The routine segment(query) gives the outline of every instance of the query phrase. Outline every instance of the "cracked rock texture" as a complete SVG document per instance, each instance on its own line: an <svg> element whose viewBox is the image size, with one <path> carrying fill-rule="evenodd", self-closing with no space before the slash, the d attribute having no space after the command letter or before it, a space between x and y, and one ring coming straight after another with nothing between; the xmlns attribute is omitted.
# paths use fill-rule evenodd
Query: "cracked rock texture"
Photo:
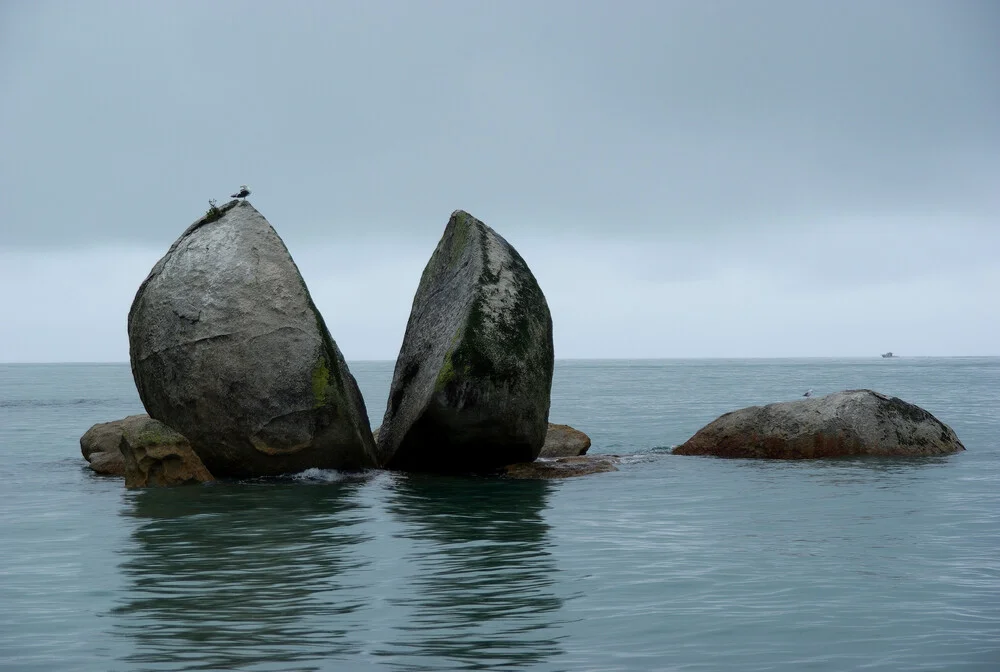
<svg viewBox="0 0 1000 672"><path fill-rule="evenodd" d="M394 373L388 407L378 434L379 461L388 468L412 471L463 471L498 470L511 463L532 461L538 456L546 437L554 359L552 321L546 300L527 264L510 244L488 226L462 210L454 212L419 282Z"/></svg>
<svg viewBox="0 0 1000 672"><path fill-rule="evenodd" d="M314 468L358 469L375 466L375 447L363 399L342 355L314 305L299 271L280 238L264 217L246 201L232 201L191 225L154 267L137 292L128 317L131 367L139 395L149 415L182 433L210 472L217 477L268 476Z"/></svg>
<svg viewBox="0 0 1000 672"><path fill-rule="evenodd" d="M906 457L940 455L965 450L954 431L925 410L898 398L863 389L842 391L826 396L745 408L723 415L701 429L688 441L674 449L674 455L708 455L730 458L800 459L860 456Z"/></svg>

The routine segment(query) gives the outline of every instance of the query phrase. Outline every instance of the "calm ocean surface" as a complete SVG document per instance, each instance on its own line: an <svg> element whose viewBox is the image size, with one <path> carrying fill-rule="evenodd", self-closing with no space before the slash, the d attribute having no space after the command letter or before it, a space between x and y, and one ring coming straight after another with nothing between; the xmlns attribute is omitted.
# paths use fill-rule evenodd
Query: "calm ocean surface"
<svg viewBox="0 0 1000 672"><path fill-rule="evenodd" d="M557 361L550 420L572 424L593 436L593 453L633 454L618 472L556 482L308 473L287 482L229 484L128 492L120 480L98 477L85 468L77 439L90 425L142 411L127 365L0 365L0 669L5 670L669 670L1000 670L1000 358L875 359L614 361ZM969 451L945 459L766 462L673 456L666 452L723 412L753 404L798 398L810 386L818 394L865 386L919 404L953 427ZM392 362L352 363L375 426L381 421L392 371Z"/></svg>

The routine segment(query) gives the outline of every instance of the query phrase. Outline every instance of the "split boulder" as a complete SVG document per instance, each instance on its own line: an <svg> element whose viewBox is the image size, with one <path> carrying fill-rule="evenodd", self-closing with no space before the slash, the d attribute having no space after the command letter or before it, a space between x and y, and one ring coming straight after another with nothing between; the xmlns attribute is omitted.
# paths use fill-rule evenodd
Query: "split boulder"
<svg viewBox="0 0 1000 672"><path fill-rule="evenodd" d="M421 277L395 368L387 410L378 435L379 462L390 469L421 471L466 471L497 470L508 464L532 461L538 456L546 437L554 358L551 317L543 292L519 253L491 228L464 211L455 211Z"/></svg>
<svg viewBox="0 0 1000 672"><path fill-rule="evenodd" d="M211 211L187 229L152 270L138 290L128 317L131 366L139 394L148 414L184 434L209 470L217 476L268 476L314 468L359 469L376 465L375 447L363 399L341 353L327 329L287 248L266 219L246 201L234 201Z"/></svg>

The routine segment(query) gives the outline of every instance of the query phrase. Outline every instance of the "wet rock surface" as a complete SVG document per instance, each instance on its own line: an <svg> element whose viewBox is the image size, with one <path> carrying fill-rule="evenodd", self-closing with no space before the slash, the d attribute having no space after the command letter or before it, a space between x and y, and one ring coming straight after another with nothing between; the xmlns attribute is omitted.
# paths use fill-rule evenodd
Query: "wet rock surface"
<svg viewBox="0 0 1000 672"><path fill-rule="evenodd" d="M574 477L616 471L620 457L612 455L587 455L585 456L563 457L551 459L541 458L533 462L507 465L502 473L509 478L528 479L556 479Z"/></svg>

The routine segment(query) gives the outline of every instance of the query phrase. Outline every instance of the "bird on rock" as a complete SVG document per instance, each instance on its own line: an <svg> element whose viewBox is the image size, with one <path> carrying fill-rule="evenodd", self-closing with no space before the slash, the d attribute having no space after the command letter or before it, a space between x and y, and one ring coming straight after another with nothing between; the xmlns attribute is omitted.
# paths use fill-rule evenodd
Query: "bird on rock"
<svg viewBox="0 0 1000 672"><path fill-rule="evenodd" d="M251 193L246 185L241 185L240 190L236 193L231 195L232 198L236 198L245 199Z"/></svg>

